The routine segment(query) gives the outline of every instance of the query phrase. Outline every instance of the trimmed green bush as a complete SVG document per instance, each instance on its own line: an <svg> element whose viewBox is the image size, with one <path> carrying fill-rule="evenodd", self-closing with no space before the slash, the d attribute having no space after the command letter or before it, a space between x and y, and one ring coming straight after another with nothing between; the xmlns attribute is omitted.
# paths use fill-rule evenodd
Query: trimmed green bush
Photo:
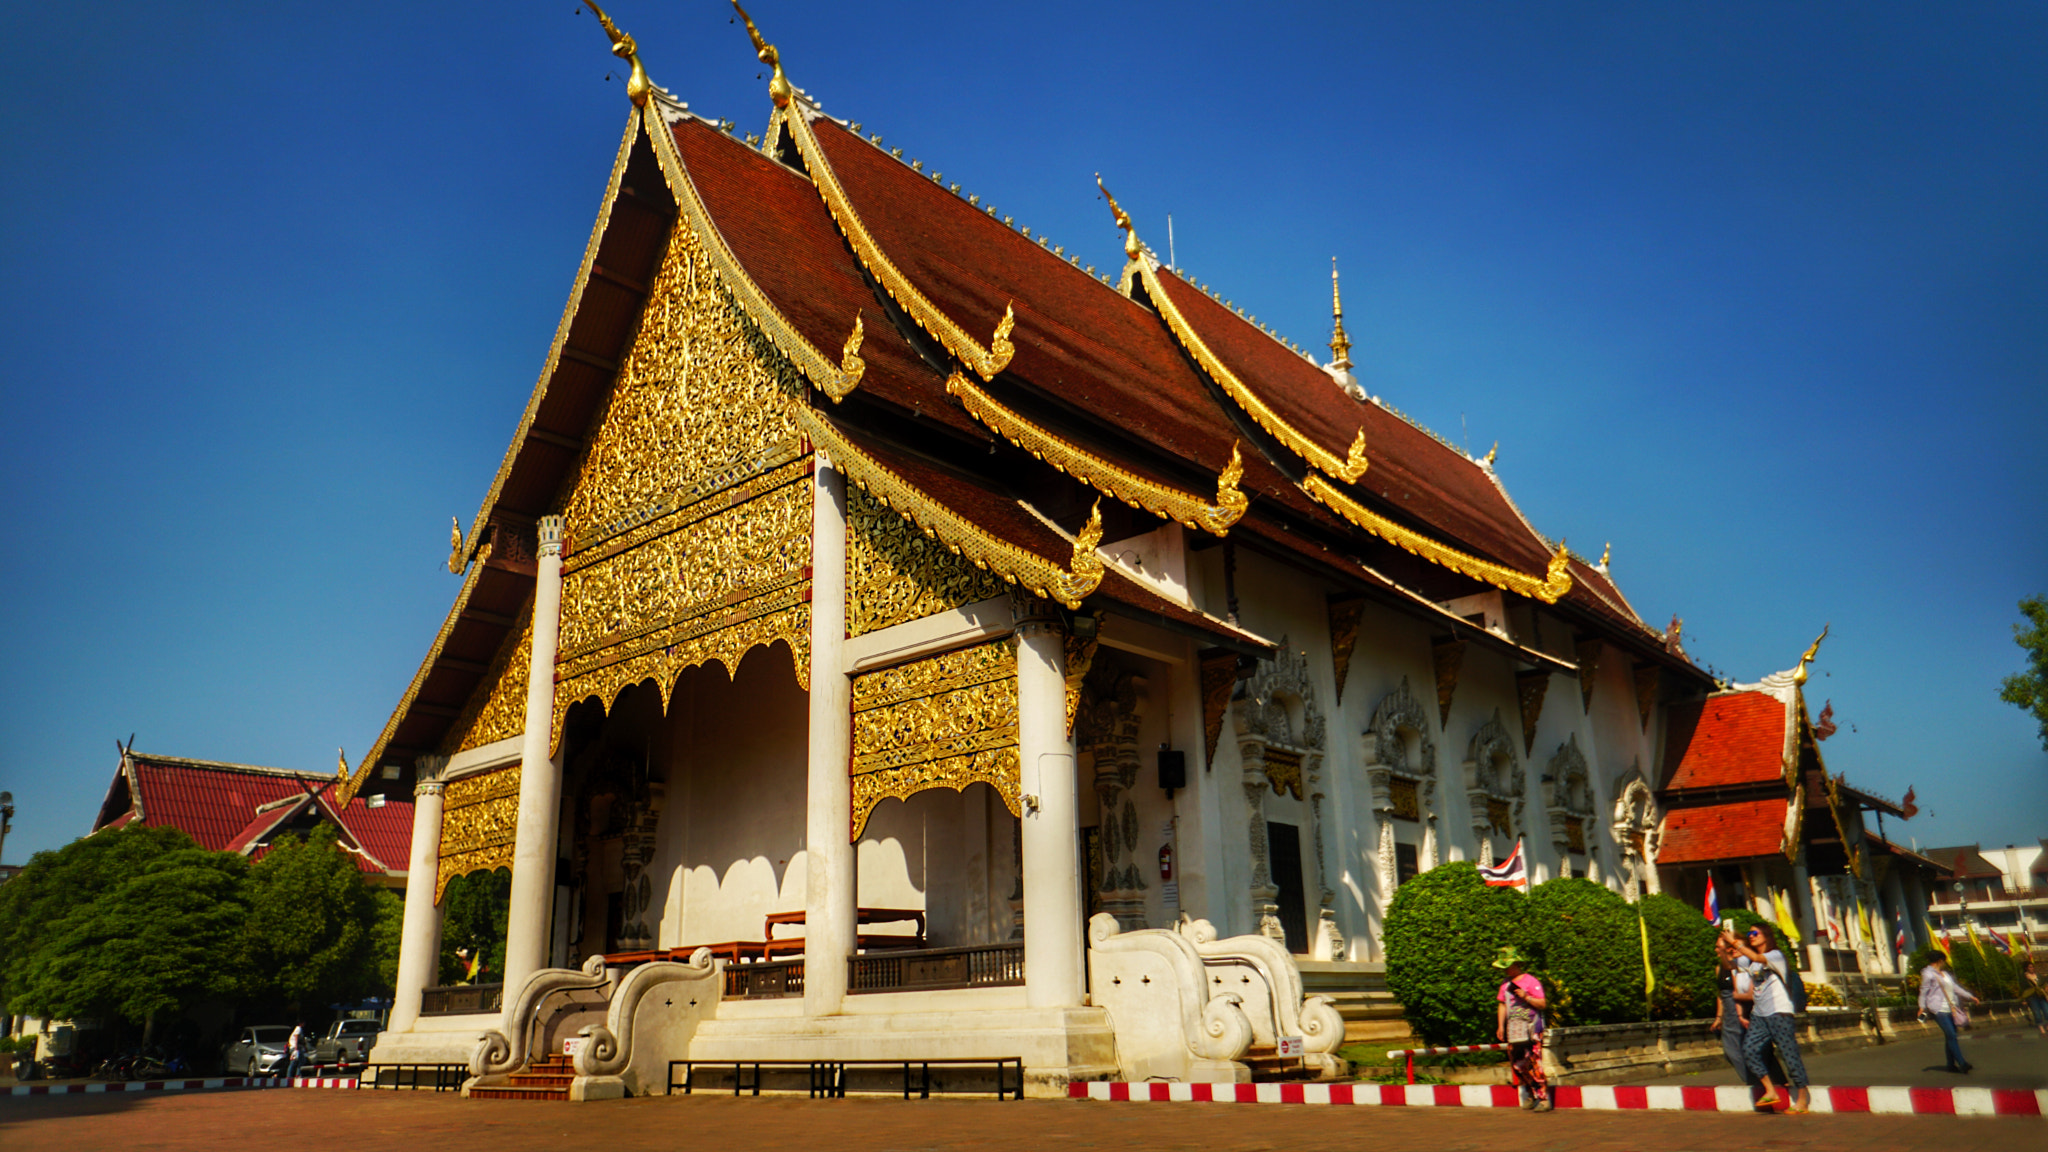
<svg viewBox="0 0 2048 1152"><path fill-rule="evenodd" d="M1639 902L1639 912L1648 922L1652 966L1657 980L1651 1000L1652 1019L1693 1019L1713 1014L1716 995L1716 968L1713 950L1719 929L1692 906L1673 897L1659 894L1649 896Z"/></svg>
<svg viewBox="0 0 2048 1152"><path fill-rule="evenodd" d="M1952 964L1956 980L1965 988L1985 1000L2017 998L2020 981L2017 966L2010 957L1987 945L1981 951L1966 940L1951 940Z"/></svg>
<svg viewBox="0 0 2048 1152"><path fill-rule="evenodd" d="M1535 970L1554 991L1551 1023L1559 1025L1591 1025L1640 1021L1648 1010L1637 912L1620 895L1602 885L1585 879L1559 878L1534 886L1528 898L1526 946L1536 959Z"/></svg>
<svg viewBox="0 0 2048 1152"><path fill-rule="evenodd" d="M1527 900L1515 889L1486 886L1472 863L1456 862L1439 866L1399 886L1390 904L1383 933L1389 988L1402 1004L1407 1023L1430 1045L1492 1042L1496 1019L1496 995L1503 976L1490 966L1500 947L1523 941Z"/></svg>

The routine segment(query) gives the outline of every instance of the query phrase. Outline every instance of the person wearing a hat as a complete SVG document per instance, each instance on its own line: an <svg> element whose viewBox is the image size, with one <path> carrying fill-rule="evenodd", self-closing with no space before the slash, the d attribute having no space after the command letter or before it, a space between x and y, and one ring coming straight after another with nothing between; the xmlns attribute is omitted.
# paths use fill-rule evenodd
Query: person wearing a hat
<svg viewBox="0 0 2048 1152"><path fill-rule="evenodd" d="M1500 948L1492 967L1505 970L1507 978L1498 991L1496 1039L1509 1045L1509 1060L1512 1076L1520 1091L1523 1108L1541 1112L1551 1111L1553 1107L1543 1069L1542 1046L1546 1000L1542 982L1526 972L1528 960L1514 945Z"/></svg>

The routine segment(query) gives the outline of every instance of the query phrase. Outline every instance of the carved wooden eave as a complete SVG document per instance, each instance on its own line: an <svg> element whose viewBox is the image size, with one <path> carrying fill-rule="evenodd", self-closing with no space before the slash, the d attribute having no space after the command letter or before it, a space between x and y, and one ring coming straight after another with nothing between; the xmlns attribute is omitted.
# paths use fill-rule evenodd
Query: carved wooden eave
<svg viewBox="0 0 2048 1152"><path fill-rule="evenodd" d="M949 551L1013 583L1074 610L1102 582L1105 567L1095 552L1101 533L1099 513L1077 539L1067 568L986 533L971 521L922 492L858 449L815 410L797 409L797 420L814 445L864 490L945 544Z"/></svg>
<svg viewBox="0 0 2048 1152"><path fill-rule="evenodd" d="M1519 704L1525 756L1532 754L1535 737L1551 677L1549 672L1539 669L1517 671L1516 676L1517 695Z"/></svg>
<svg viewBox="0 0 2048 1152"><path fill-rule="evenodd" d="M1447 726L1449 713L1455 693L1467 643L1455 636L1439 636L1432 639L1432 656L1439 714L1439 727Z"/></svg>
<svg viewBox="0 0 2048 1152"><path fill-rule="evenodd" d="M717 275L769 342L790 359L794 366L835 404L857 388L867 368L859 353L865 334L864 318L858 313L848 318L849 335L837 361L804 336L749 275L721 231L690 175L670 130L650 133L667 182L684 218L698 236ZM660 102L661 118L665 127L691 114Z"/></svg>
<svg viewBox="0 0 2048 1152"><path fill-rule="evenodd" d="M1213 766L1215 750L1220 738L1222 722L1239 676L1240 655L1226 649L1206 649L1200 655L1200 686L1204 727L1204 769Z"/></svg>
<svg viewBox="0 0 2048 1152"><path fill-rule="evenodd" d="M1093 665L1099 646L1099 639L1095 636L1083 638L1070 634L1064 640L1065 706L1066 731L1070 740L1074 735L1077 712L1083 685Z"/></svg>
<svg viewBox="0 0 2048 1152"><path fill-rule="evenodd" d="M946 382L946 391L957 398L974 418L1021 449L1108 496L1152 514L1222 538L1248 508L1249 498L1237 488L1244 471L1238 450L1233 449L1232 458L1219 472L1214 501L1141 477L1074 444L1005 407L961 373L954 372Z"/></svg>
<svg viewBox="0 0 2048 1152"><path fill-rule="evenodd" d="M1134 258L1126 269L1126 280L1135 275L1173 336L1197 364L1245 414L1290 451L1315 468L1350 484L1364 474L1368 466L1363 426L1343 457L1315 440L1285 420L1219 358L1190 323L1160 277L1154 260L1142 255Z"/></svg>
<svg viewBox="0 0 2048 1152"><path fill-rule="evenodd" d="M790 141L794 143L821 198L860 262L904 312L952 354L986 380L991 380L1006 367L1014 352L1010 339L1016 320L1013 306L987 326L993 332L986 347L926 297L884 252L861 219L817 139L809 121L819 113L800 102L779 119Z"/></svg>
<svg viewBox="0 0 2048 1152"><path fill-rule="evenodd" d="M1363 596L1338 594L1329 596L1326 600L1333 662L1335 702L1340 705L1351 659L1357 640L1364 604Z"/></svg>
<svg viewBox="0 0 2048 1152"><path fill-rule="evenodd" d="M1582 638L1575 644L1575 659L1580 669L1579 681L1582 698L1582 710L1590 711L1590 702L1595 689L1600 661L1604 651L1604 642L1597 638Z"/></svg>

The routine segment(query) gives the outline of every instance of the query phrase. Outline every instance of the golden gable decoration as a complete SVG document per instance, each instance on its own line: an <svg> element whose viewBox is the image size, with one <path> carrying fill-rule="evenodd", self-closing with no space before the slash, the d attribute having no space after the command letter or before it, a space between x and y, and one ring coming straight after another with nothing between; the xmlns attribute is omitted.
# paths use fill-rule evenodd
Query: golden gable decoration
<svg viewBox="0 0 2048 1152"><path fill-rule="evenodd" d="M1021 816L1018 703L1015 651L1008 637L853 677L852 687L852 815L850 838L858 841L875 806L887 798L903 798L935 787L962 791L975 781L991 784L1012 814Z"/></svg>
<svg viewBox="0 0 2048 1152"><path fill-rule="evenodd" d="M512 867L522 769L516 762L508 767L450 781L446 784L434 898L438 905L450 880L471 873Z"/></svg>

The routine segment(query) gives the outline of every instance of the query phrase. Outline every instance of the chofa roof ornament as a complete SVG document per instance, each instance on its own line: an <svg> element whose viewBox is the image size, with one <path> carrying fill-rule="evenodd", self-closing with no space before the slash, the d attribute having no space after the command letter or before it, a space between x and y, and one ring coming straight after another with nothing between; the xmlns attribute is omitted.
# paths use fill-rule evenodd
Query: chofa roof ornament
<svg viewBox="0 0 2048 1152"><path fill-rule="evenodd" d="M601 8L588 0L582 1L598 20L612 41L612 54L629 63L631 68L627 84L627 93L634 106L645 108L653 87L637 55L637 46L632 36L621 31Z"/></svg>
<svg viewBox="0 0 2048 1152"><path fill-rule="evenodd" d="M732 0L733 6L745 25L756 52L757 58L771 69L770 90L771 99L777 108L787 108L794 96L794 90L787 79L779 60L779 54L775 46L766 42L753 21L737 0Z"/></svg>

